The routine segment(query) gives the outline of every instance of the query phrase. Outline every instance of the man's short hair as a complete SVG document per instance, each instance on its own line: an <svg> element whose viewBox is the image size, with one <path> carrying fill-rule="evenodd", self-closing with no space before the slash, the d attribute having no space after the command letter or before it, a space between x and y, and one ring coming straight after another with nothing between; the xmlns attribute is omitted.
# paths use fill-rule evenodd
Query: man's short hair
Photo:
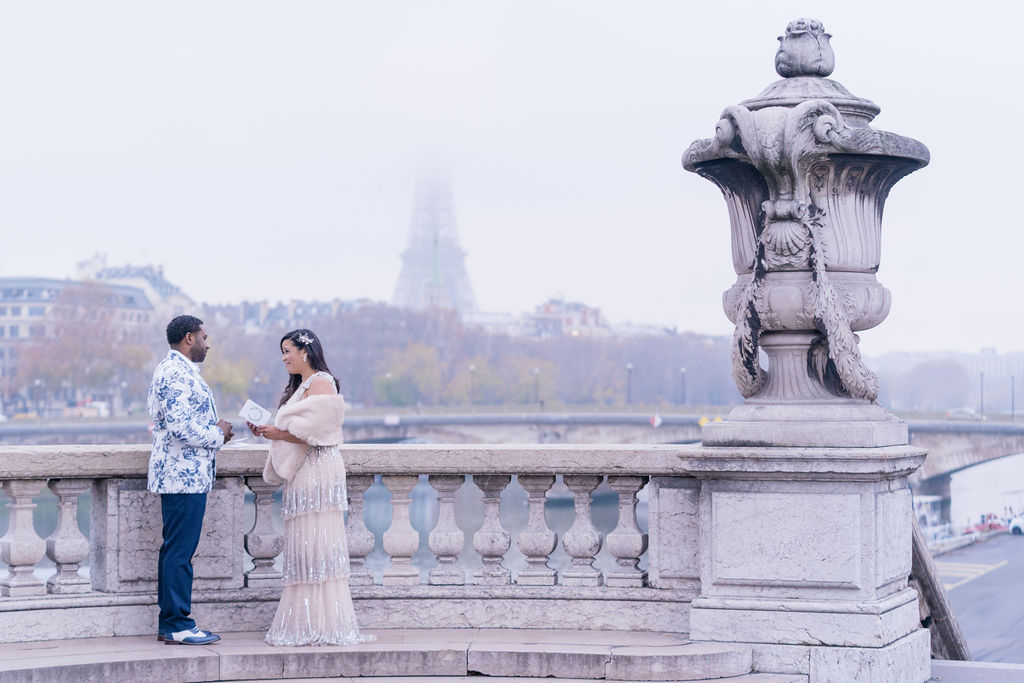
<svg viewBox="0 0 1024 683"><path fill-rule="evenodd" d="M170 345L175 345L181 342L188 333L194 333L199 331L200 327L204 325L203 321L194 316L188 315L180 315L171 320L167 327L166 332L167 340Z"/></svg>

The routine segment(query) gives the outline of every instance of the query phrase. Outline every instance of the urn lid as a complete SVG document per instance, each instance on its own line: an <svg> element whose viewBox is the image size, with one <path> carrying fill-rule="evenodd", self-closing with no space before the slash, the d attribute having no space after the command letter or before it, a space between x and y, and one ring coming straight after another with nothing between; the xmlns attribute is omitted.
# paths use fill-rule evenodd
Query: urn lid
<svg viewBox="0 0 1024 683"><path fill-rule="evenodd" d="M866 127L880 111L880 107L870 100L856 96L838 82L827 78L833 71L835 59L829 40L832 36L825 32L823 24L817 19L801 18L789 23L783 36L778 37L780 45L775 57L776 72L784 78L771 84L756 97L742 102L743 106L751 110L757 110L769 107L793 107L805 101L819 99L833 104L843 115L848 125L855 127Z"/></svg>

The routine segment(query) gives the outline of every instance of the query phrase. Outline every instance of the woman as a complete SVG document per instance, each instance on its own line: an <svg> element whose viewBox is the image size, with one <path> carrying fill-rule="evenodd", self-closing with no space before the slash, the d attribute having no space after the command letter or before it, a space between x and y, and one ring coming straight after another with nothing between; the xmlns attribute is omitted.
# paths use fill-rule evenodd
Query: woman
<svg viewBox="0 0 1024 683"><path fill-rule="evenodd" d="M259 426L247 422L252 433L272 440L270 454L263 474L269 483L284 483L282 513L285 521L284 586L280 602L265 641L272 645L291 646L331 644L340 645L351 644L373 639L360 634L349 589L349 564L344 515L347 505L344 464L338 447L342 442L341 427L344 414L344 403L337 380L330 374L319 339L309 329L300 329L287 333L280 342L283 363L289 377L274 424Z"/></svg>

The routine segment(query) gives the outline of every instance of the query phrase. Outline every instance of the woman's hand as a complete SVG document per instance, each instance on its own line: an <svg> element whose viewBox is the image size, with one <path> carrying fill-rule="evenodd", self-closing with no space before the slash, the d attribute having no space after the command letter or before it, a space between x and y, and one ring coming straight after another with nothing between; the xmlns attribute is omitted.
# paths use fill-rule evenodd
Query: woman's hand
<svg viewBox="0 0 1024 683"><path fill-rule="evenodd" d="M284 430L278 428L272 425L265 425L257 427L257 433L258 435L271 440L290 440L291 434Z"/></svg>
<svg viewBox="0 0 1024 683"><path fill-rule="evenodd" d="M276 440L287 441L293 443L305 443L287 431L272 425L256 425L250 422L246 422L247 426L254 435L266 438L270 440Z"/></svg>
<svg viewBox="0 0 1024 683"><path fill-rule="evenodd" d="M262 427L258 427L259 435L272 441L279 441L287 437L288 433L283 429L279 429L271 425L263 425Z"/></svg>

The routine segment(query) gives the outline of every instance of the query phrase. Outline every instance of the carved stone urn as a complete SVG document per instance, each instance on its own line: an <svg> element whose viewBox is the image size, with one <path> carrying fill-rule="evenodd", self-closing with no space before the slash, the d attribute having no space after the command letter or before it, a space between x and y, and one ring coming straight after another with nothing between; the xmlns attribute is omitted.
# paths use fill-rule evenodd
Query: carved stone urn
<svg viewBox="0 0 1024 683"><path fill-rule="evenodd" d="M724 109L712 138L693 142L683 156L683 167L716 183L725 197L730 217L735 284L724 293L724 310L735 326L731 372L745 400L725 421L704 427L704 445L807 446L887 446L907 443L907 427L877 404L878 379L861 359L856 332L881 324L890 310L890 292L875 279L880 260L882 212L885 200L896 181L929 163L929 150L918 141L868 126L881 109L828 78L835 62L828 35L818 20L802 19L789 23L776 55L776 71L783 77L754 98Z"/></svg>

